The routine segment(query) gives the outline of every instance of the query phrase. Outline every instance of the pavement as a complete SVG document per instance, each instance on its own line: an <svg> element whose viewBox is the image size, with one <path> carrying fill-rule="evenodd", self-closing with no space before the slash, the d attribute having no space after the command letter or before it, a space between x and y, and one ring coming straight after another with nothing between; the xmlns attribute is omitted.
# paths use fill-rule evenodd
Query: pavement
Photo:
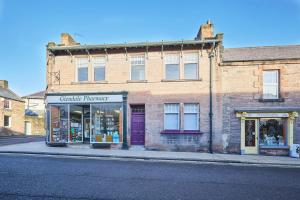
<svg viewBox="0 0 300 200"><path fill-rule="evenodd" d="M29 156L22 154L4 154L0 156L0 199L3 200L75 200L142 200L151 200L155 199L164 200L216 200L221 199L266 200L299 199L300 189L300 168L286 168L228 165L202 164L186 162L158 162L150 160L144 161L118 159L98 159L83 157L75 158L56 156Z"/></svg>
<svg viewBox="0 0 300 200"><path fill-rule="evenodd" d="M279 156L248 155L228 154L220 154L214 153L214 154L198 152L177 152L159 151L137 150L125 150L103 149L95 149L90 147L89 144L71 145L70 144L66 147L50 147L44 144L46 142L28 142L30 143L12 144L13 145L0 146L0 153L28 154L64 156L83 157L109 158L128 159L156 160L159 161L182 161L218 163L246 164L251 165L277 166L282 167L293 167L300 168L300 158L295 158Z"/></svg>
<svg viewBox="0 0 300 200"><path fill-rule="evenodd" d="M26 135L15 135L13 136L0 136L0 146L14 144L23 143L34 142L43 141L45 140L45 136L38 136L40 135L35 136L35 135L30 136Z"/></svg>

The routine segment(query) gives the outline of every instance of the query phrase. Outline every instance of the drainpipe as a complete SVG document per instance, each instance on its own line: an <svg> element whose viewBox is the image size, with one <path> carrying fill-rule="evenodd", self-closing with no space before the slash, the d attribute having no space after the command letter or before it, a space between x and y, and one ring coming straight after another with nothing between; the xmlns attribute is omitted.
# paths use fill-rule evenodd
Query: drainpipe
<svg viewBox="0 0 300 200"><path fill-rule="evenodd" d="M214 54L215 44L214 42L213 45L211 52L209 53L210 63L209 81L209 102L210 100L209 107L209 116L210 120L209 125L210 129L209 132L210 136L209 143L209 151L212 155L213 151L213 130L212 132L213 126L212 127L213 119L213 106L212 95L213 73L213 64L215 56Z"/></svg>

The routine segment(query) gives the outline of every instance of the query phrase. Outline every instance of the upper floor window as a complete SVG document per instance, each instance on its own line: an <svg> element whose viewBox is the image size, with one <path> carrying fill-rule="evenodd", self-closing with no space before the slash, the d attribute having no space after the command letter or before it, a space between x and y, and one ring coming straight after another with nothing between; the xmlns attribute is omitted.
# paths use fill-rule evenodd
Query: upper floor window
<svg viewBox="0 0 300 200"><path fill-rule="evenodd" d="M4 115L4 127L11 127L11 117L9 116Z"/></svg>
<svg viewBox="0 0 300 200"><path fill-rule="evenodd" d="M278 99L279 97L279 75L278 70L269 70L267 71L263 71L263 99Z"/></svg>
<svg viewBox="0 0 300 200"><path fill-rule="evenodd" d="M105 80L105 57L93 57L93 63L94 77L94 81L101 81Z"/></svg>
<svg viewBox="0 0 300 200"><path fill-rule="evenodd" d="M4 109L11 109L11 101L6 99L4 101Z"/></svg>
<svg viewBox="0 0 300 200"><path fill-rule="evenodd" d="M145 57L142 55L138 55L140 56L132 56L131 59L131 80L145 80Z"/></svg>
<svg viewBox="0 0 300 200"><path fill-rule="evenodd" d="M168 80L179 80L180 78L180 73L179 69L180 63L180 56L176 54L169 54L171 55L166 55L165 60L165 78Z"/></svg>
<svg viewBox="0 0 300 200"><path fill-rule="evenodd" d="M177 103L166 103L168 104L164 104L164 129L167 130L179 130L179 123L180 119L179 114L179 104Z"/></svg>
<svg viewBox="0 0 300 200"><path fill-rule="evenodd" d="M199 130L199 104L195 103L188 103L184 104L184 130Z"/></svg>
<svg viewBox="0 0 300 200"><path fill-rule="evenodd" d="M195 53L184 54L184 79L198 79L198 55L199 54Z"/></svg>
<svg viewBox="0 0 300 200"><path fill-rule="evenodd" d="M84 81L88 81L88 58L78 58L76 59L77 75L77 81L79 82Z"/></svg>

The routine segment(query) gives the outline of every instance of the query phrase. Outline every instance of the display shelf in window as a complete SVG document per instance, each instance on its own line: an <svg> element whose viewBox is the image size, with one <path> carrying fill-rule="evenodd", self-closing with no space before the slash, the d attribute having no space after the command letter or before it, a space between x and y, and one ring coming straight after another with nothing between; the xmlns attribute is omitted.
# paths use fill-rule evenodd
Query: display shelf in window
<svg viewBox="0 0 300 200"><path fill-rule="evenodd" d="M68 139L68 107L65 105L52 105L51 107L51 111L50 128L51 126L50 135L50 142L55 143L66 143Z"/></svg>

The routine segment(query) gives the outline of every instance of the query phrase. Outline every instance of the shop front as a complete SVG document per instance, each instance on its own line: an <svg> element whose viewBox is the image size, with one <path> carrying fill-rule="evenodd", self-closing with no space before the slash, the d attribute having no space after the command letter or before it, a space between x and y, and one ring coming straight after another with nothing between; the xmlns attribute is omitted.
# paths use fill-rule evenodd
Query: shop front
<svg viewBox="0 0 300 200"><path fill-rule="evenodd" d="M47 130L46 142L50 145L61 145L81 143L89 143L94 146L98 144L122 144L123 147L127 147L126 132L127 93L116 93L102 94L96 93L98 94L47 94L46 98L47 116L46 128Z"/></svg>
<svg viewBox="0 0 300 200"><path fill-rule="evenodd" d="M290 148L293 143L293 137L294 121L297 116L298 118L298 113L294 111L288 112L260 112L244 111L236 112L236 116L240 118L241 124L241 154L255 154L278 155L289 155Z"/></svg>

